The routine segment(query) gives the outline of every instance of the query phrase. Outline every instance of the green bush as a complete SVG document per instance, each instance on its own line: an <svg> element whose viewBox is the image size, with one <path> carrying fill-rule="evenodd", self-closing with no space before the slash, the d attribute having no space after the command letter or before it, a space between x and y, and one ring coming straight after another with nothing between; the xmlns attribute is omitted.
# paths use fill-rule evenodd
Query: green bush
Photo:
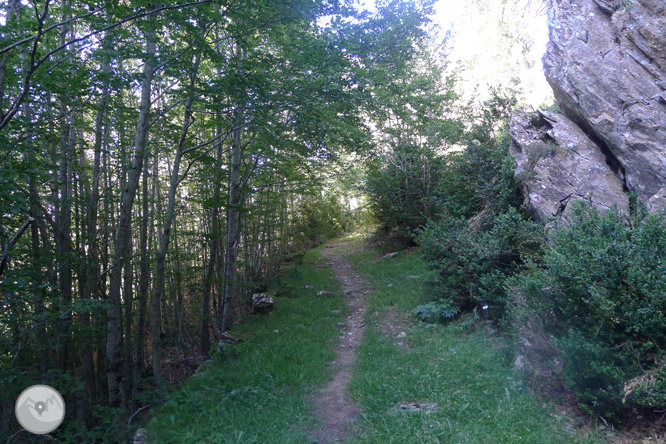
<svg viewBox="0 0 666 444"><path fill-rule="evenodd" d="M442 159L427 147L409 146L402 146L383 156L375 158L369 162L365 189L370 198L370 206L375 215L385 228L396 230L399 238L411 238L415 229L424 224L427 220L436 216L441 211L441 204L435 195L434 190L442 175Z"/></svg>
<svg viewBox="0 0 666 444"><path fill-rule="evenodd" d="M565 357L563 376L568 385L577 396L582 407L590 413L597 412L610 417L621 407L624 382L627 376L623 357L602 341L596 341L588 337L579 330L572 328L555 341Z"/></svg>
<svg viewBox="0 0 666 444"><path fill-rule="evenodd" d="M437 285L443 294L448 295L457 306L464 310L469 310L480 305L487 305L490 316L497 319L503 317L506 306L506 294L504 280L518 270L526 260L539 255L543 234L541 226L528 220L515 209L510 207L505 212L493 217L479 228L472 226L465 218L445 218L438 222L431 222L421 230L417 239L424 257L430 268L438 271Z"/></svg>
<svg viewBox="0 0 666 444"><path fill-rule="evenodd" d="M438 299L440 300L430 302L416 307L413 311L414 315L420 320L425 322L432 323L440 321L453 319L461 311L450 299Z"/></svg>
<svg viewBox="0 0 666 444"><path fill-rule="evenodd" d="M298 248L303 248L320 244L329 239L339 236L344 233L347 223L347 219L351 217L348 210L343 206L338 197L333 194L326 194L326 195L309 198L301 202L298 213L298 218L295 225L295 231L299 234L298 238L303 243Z"/></svg>
<svg viewBox="0 0 666 444"><path fill-rule="evenodd" d="M602 215L589 205L578 202L573 204L573 219L570 227L560 227L554 234L552 244L545 254L542 267L534 267L508 284L525 295L528 310L538 313L546 330L555 337L564 357L564 378L588 409L612 415L627 407L625 384L660 367L664 360L663 351L666 346L666 227L662 215L653 215L641 220L627 221L615 208ZM632 399L639 405L647 407L659 407L664 405L664 390L656 382L656 399L636 393Z"/></svg>
<svg viewBox="0 0 666 444"><path fill-rule="evenodd" d="M446 166L435 192L444 210L444 217L458 217L471 218L485 209L490 210L497 214L509 207L519 207L522 200L518 187L514 179L515 162L508 152L510 140L508 133L503 132L494 140L483 143L473 140L463 152L449 154L445 158Z"/></svg>

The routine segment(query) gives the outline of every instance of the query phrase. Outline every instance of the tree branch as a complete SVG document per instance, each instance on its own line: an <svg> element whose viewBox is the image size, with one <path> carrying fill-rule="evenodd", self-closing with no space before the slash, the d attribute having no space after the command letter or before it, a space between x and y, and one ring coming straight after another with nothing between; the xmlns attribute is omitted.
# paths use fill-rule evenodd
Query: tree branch
<svg viewBox="0 0 666 444"><path fill-rule="evenodd" d="M32 217L28 217L26 221L5 246L2 257L0 261L0 277L5 269L8 261L11 248L15 245L27 229L31 223L36 219Z"/></svg>
<svg viewBox="0 0 666 444"><path fill-rule="evenodd" d="M192 6L196 6L208 3L212 0L205 0L176 5L165 6L133 15L126 18L120 21L89 33L81 37L77 38L65 43L52 51L45 57L49 57L55 52L57 52L72 44L86 39L93 36L115 28L123 24L136 19L151 15L158 12ZM7 52L16 47L29 42L33 40L38 39L44 34L56 28L64 25L76 20L88 17L106 8L103 6L86 14L72 18L56 24L52 25L32 36L7 46L0 50L0 54Z"/></svg>

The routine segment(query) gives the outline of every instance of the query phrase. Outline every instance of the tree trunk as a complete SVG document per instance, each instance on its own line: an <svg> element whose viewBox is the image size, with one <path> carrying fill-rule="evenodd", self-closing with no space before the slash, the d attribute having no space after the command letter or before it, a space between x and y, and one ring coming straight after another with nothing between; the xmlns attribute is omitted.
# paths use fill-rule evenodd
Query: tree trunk
<svg viewBox="0 0 666 444"><path fill-rule="evenodd" d="M210 335L209 331L210 321L210 296L215 274L215 267L217 262L218 250L218 241L216 238L219 233L219 211L216 204L211 211L211 216L209 237L210 255L203 286L201 319L200 330L200 347L202 355L207 355L210 350ZM219 182L215 182L214 200L216 203L219 198Z"/></svg>
<svg viewBox="0 0 666 444"><path fill-rule="evenodd" d="M122 402L122 332L120 324L121 306L120 293L123 267L130 248L131 234L131 214L144 160L148 135L150 116L152 79L154 71L156 47L155 42L155 31L146 31L146 55L144 64L139 117L134 146L134 159L126 184L121 193L121 205L114 246L113 261L109 287L109 297L110 307L107 311L107 345L106 350L107 358L107 376L109 403L111 407L119 407Z"/></svg>
<svg viewBox="0 0 666 444"><path fill-rule="evenodd" d="M225 263L224 286L225 284L223 314L220 328L223 333L228 330L233 326L235 306L235 296L237 284L237 262L239 231L240 233L239 221L241 200L240 179L241 155L241 132L240 128L234 128L232 134L232 143L229 186L229 203L227 211L227 233Z"/></svg>
<svg viewBox="0 0 666 444"><path fill-rule="evenodd" d="M210 257L204 280L200 333L200 346L202 355L207 355L210 351L210 300L211 292L214 287L213 282L216 276L216 266L218 262L219 254L219 237L220 233L219 224L219 203L221 192L222 156L224 148L223 142L219 142L217 147L215 177L213 183L213 199L214 205L211 212L210 231L209 233Z"/></svg>
<svg viewBox="0 0 666 444"><path fill-rule="evenodd" d="M144 364L144 342L145 326L148 296L150 265L148 257L148 171L148 161L146 157L144 161L142 183L142 216L140 226L140 238L139 242L140 258L140 273L138 293L138 300L139 304L138 311L138 318L136 338L137 350L136 350L135 381L143 368Z"/></svg>
<svg viewBox="0 0 666 444"><path fill-rule="evenodd" d="M133 253L133 243L130 239L130 244L127 258L125 262L123 281L123 295L124 321L120 324L124 332L123 349L123 388L126 401L129 398L133 376L133 365L132 361L133 355L132 329L133 307L133 270L134 266Z"/></svg>
<svg viewBox="0 0 666 444"><path fill-rule="evenodd" d="M63 92L58 98L59 112L62 120L59 131L59 164L57 186L58 197L54 231L56 248L56 254L59 258L58 263L58 276L62 305L59 309L64 311L72 299L72 269L70 260L71 244L71 197L73 142L73 113L69 106L70 98L69 93ZM57 334L58 365L63 371L67 371L69 348L69 336L71 313L65 316L59 312L57 324ZM60 32L60 42L61 46L66 40L70 31L69 26L63 26ZM62 11L67 10L67 1L62 0ZM62 20L66 19L67 15L63 12Z"/></svg>
<svg viewBox="0 0 666 444"><path fill-rule="evenodd" d="M101 173L101 155L104 132L104 124L110 92L107 79L102 91L96 114L93 151L94 155L90 190L86 191L88 195L87 204L87 229L84 241L87 246L84 269L83 286L81 297L85 299L93 299L95 282L99 279L99 247L96 239L97 235L98 212L100 193L99 193ZM85 418L79 418L89 422L92 418L91 406L93 399L93 366L91 318L89 313L83 313L81 320L84 333L82 340L82 354L80 370L81 379L85 386L81 409ZM112 71L110 57L106 56L101 70L105 78L108 79ZM110 33L106 35L103 44L104 48L112 48Z"/></svg>
<svg viewBox="0 0 666 444"><path fill-rule="evenodd" d="M240 228L239 220L241 203L241 179L240 174L242 149L241 140L242 133L240 125L243 118L241 106L236 111L234 122L235 126L232 130L232 147L231 152L229 186L228 190L229 198L229 203L227 211L227 231L224 281L225 287L223 313L220 327L222 332L229 330L233 325L235 308L235 296L237 285L237 270L238 248ZM247 53L237 41L235 50L237 59L244 61L247 57Z"/></svg>
<svg viewBox="0 0 666 444"><path fill-rule="evenodd" d="M151 303L151 330L152 364L154 376L159 378L161 374L161 350L159 322L160 318L159 309L165 286L165 261L170 239L171 227L175 214L176 193L177 187L181 180L180 176L180 166L187 134L192 122L192 107L194 100L194 90L200 58L198 53L195 57L193 72L190 77L190 93L186 105L184 119L180 137L171 173L167 209L160 239L155 268L155 280L153 296Z"/></svg>

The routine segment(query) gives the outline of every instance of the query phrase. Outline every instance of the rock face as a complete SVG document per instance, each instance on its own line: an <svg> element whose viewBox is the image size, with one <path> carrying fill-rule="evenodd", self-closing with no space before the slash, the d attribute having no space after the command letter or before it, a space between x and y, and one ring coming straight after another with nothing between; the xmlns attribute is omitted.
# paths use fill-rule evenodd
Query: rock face
<svg viewBox="0 0 666 444"><path fill-rule="evenodd" d="M604 155L593 141L569 119L562 115L547 111L540 111L531 116L521 111L515 111L511 124L511 132L513 141L510 150L517 163L516 173L520 178L525 198L525 204L535 218L544 221L561 214L566 223L571 211L569 203L575 200L588 200L597 208L604 210L614 204L624 211L628 210L628 198L623 188L624 184L608 164Z"/></svg>
<svg viewBox="0 0 666 444"><path fill-rule="evenodd" d="M564 114L582 130L606 158L614 173L624 184L626 190L635 191L652 212L666 208L666 0L549 0L549 18L550 40L546 54L543 59L545 75ZM517 122L513 128L525 128ZM596 191L595 195L601 199L602 192ZM609 183L608 189L616 187ZM516 149L517 155L523 151ZM516 140L518 134L512 134Z"/></svg>

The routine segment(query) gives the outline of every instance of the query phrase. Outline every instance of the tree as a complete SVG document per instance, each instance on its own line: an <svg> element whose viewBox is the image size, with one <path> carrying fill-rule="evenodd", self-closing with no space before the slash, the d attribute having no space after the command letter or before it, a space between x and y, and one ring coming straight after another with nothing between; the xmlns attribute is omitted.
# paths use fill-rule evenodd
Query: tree
<svg viewBox="0 0 666 444"><path fill-rule="evenodd" d="M462 125L454 116L452 110L456 97L453 91L453 79L444 77L444 60L433 60L431 53L422 50L417 56L401 64L397 72L376 67L376 84L372 88L372 98L366 110L376 129L375 134L376 149L367 162L367 179L365 187L370 197L371 207L386 229L397 230L400 237L410 239L415 229L439 214L441 206L435 192L443 171L443 155L446 149L451 147L461 139Z"/></svg>

